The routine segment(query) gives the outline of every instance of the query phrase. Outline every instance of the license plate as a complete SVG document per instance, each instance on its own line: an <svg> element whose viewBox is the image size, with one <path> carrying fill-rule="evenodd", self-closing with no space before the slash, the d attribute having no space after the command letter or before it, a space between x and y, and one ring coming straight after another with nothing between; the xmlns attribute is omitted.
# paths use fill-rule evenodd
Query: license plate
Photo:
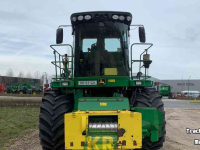
<svg viewBox="0 0 200 150"><path fill-rule="evenodd" d="M78 85L97 85L97 81L78 81Z"/></svg>

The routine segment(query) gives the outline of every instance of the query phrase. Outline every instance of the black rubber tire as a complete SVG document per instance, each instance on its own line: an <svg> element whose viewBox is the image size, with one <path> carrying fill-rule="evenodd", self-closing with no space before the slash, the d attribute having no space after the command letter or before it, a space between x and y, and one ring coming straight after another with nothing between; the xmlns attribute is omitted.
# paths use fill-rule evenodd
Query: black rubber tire
<svg viewBox="0 0 200 150"><path fill-rule="evenodd" d="M163 119L162 132L162 136L158 139L160 140L156 142L152 142L151 143L150 138L144 138L142 144L143 145L142 148L144 150L157 150L164 146L163 145L163 144L165 140L166 130L165 126L166 124L165 118L164 103L162 101L161 97L158 92L155 88L145 88L140 91L142 92L137 93L134 105L134 107L151 107L155 108L163 113Z"/></svg>
<svg viewBox="0 0 200 150"><path fill-rule="evenodd" d="M169 93L168 95L168 99L173 99L172 93Z"/></svg>
<svg viewBox="0 0 200 150"><path fill-rule="evenodd" d="M64 144L64 114L68 112L71 112L73 108L73 99L72 95L64 94L57 90L48 90L44 95L43 99L42 100L42 104L40 108L39 125L39 130L40 142L42 146L43 150L63 150L65 149Z"/></svg>

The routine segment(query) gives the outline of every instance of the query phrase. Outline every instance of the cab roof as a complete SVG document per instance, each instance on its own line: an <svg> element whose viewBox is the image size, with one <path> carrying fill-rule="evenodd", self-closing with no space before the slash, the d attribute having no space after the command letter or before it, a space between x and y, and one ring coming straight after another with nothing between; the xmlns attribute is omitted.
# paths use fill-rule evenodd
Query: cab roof
<svg viewBox="0 0 200 150"><path fill-rule="evenodd" d="M132 20L132 14L128 12L112 11L92 11L90 12L83 12L73 13L70 18L71 20L72 26L76 26L75 25L87 22L97 22L102 20L107 21L120 22L125 24L130 25ZM85 19L85 16L89 16L92 17L88 20ZM114 18L116 19L113 18L114 15L118 17L118 19ZM80 17L83 19L81 20L77 19ZM123 19L120 18L122 17ZM128 17L128 21L127 19Z"/></svg>

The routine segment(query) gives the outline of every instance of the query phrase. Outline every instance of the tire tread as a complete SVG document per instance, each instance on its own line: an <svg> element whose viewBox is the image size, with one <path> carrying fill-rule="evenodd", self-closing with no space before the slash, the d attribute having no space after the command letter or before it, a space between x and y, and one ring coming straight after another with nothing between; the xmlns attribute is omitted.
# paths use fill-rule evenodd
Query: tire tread
<svg viewBox="0 0 200 150"><path fill-rule="evenodd" d="M64 150L64 114L68 112L71 112L73 105L73 99L70 95L64 94L63 94L58 90L47 90L44 95L44 97L42 100L42 104L40 108L39 125L39 129L40 133L39 134L40 138L40 142L43 148L43 150Z"/></svg>
<svg viewBox="0 0 200 150"><path fill-rule="evenodd" d="M164 146L163 145L163 144L165 140L166 129L165 128L166 123L165 118L164 103L162 101L161 97L158 92L155 88L144 88L141 92L136 95L136 100L134 104L134 107L152 107L157 109L162 112L163 116L162 134L163 134L159 139L159 141L155 142L151 142L149 138L147 138L143 139L143 145L142 149L145 150L157 150Z"/></svg>

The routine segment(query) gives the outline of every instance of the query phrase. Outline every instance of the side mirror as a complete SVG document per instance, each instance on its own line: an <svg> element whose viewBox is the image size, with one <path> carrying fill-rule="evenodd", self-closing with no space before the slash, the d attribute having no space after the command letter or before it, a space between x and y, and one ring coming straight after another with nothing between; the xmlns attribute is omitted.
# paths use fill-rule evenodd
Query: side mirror
<svg viewBox="0 0 200 150"><path fill-rule="evenodd" d="M57 44L61 44L63 41L63 28L58 28L56 34L56 42Z"/></svg>
<svg viewBox="0 0 200 150"><path fill-rule="evenodd" d="M145 31L144 27L139 27L139 38L141 43L145 43L146 41Z"/></svg>

